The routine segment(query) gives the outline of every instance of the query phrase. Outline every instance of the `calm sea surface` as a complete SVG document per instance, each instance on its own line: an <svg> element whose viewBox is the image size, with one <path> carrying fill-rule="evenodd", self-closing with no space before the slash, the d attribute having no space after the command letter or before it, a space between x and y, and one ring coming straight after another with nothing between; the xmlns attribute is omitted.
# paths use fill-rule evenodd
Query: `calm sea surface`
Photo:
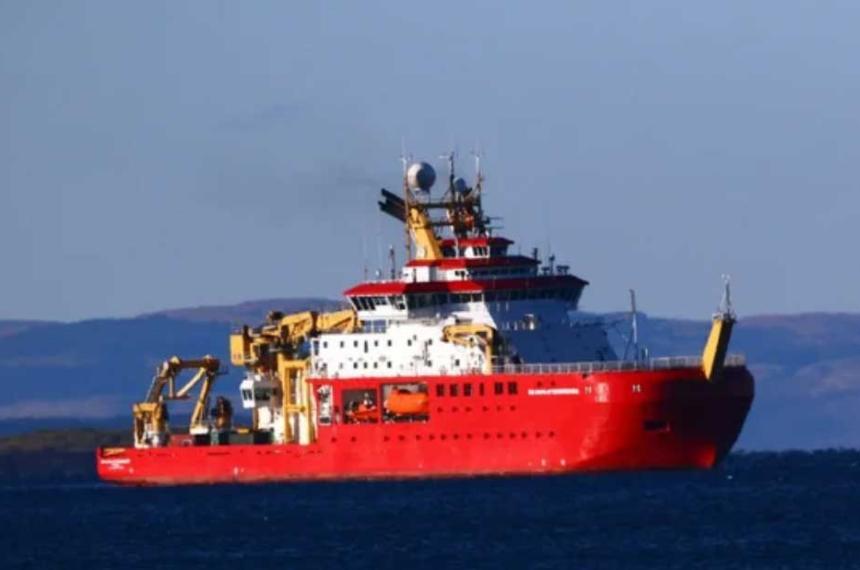
<svg viewBox="0 0 860 570"><path fill-rule="evenodd" d="M91 484L0 487L0 568L344 568L394 567L563 568L790 568L860 568L860 451L735 455L713 472L668 472L527 478L451 480L412 482L370 482L138 489Z"/></svg>

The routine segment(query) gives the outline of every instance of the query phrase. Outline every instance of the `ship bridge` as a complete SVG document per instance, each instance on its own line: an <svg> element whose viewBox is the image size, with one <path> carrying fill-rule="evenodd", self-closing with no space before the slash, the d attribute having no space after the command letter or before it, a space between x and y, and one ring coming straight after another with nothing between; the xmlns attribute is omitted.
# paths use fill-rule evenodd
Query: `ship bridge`
<svg viewBox="0 0 860 570"><path fill-rule="evenodd" d="M601 323L570 319L588 282L572 274L567 265L556 265L553 256L544 264L535 249L530 256L511 252L512 240L492 234L493 228L481 205L482 178L479 172L472 188L454 175L451 162L448 190L437 200L429 195L436 174L427 163L417 163L406 169L402 198L383 189L379 209L406 224L408 258L397 273L392 264L391 279L363 281L344 292L362 325L356 332L320 337L312 348L315 370L319 374L384 375L465 373L496 364L609 360L616 358ZM492 332L493 356L476 345L451 341L452 327L471 327Z"/></svg>

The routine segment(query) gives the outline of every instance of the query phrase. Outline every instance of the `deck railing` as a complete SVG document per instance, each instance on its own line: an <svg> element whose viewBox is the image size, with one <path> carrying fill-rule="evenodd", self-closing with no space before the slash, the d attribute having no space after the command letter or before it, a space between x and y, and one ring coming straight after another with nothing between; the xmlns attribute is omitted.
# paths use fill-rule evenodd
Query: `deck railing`
<svg viewBox="0 0 860 570"><path fill-rule="evenodd" d="M622 361L597 361L562 363L545 363L511 364L493 366L492 374L547 374L577 372L588 372L639 370L660 370L680 368L702 367L702 356L677 356L675 357L660 357L637 361L628 360ZM743 355L733 354L726 357L725 366L730 367L745 366L746 360Z"/></svg>

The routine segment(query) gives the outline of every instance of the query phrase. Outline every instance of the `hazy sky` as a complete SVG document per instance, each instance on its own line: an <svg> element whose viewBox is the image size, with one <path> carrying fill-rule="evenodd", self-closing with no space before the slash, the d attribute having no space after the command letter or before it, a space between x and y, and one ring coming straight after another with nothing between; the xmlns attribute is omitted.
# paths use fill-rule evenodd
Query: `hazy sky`
<svg viewBox="0 0 860 570"><path fill-rule="evenodd" d="M263 297L310 295L335 296L361 278L364 259L374 269L389 242L401 243L402 231L395 221L375 212L379 187L399 188L401 140L415 156L432 160L453 146L462 154L461 169L472 176L468 154L478 143L485 153L488 208L527 252L536 245L591 282L582 308L601 310L624 308L627 288L635 285L644 311L665 316L707 317L719 299L721 272L733 274L736 308L742 313L860 310L858 165L860 161L860 2L617 2L355 2L21 2L0 1L0 318L72 319L128 315L167 307L234 302Z"/></svg>

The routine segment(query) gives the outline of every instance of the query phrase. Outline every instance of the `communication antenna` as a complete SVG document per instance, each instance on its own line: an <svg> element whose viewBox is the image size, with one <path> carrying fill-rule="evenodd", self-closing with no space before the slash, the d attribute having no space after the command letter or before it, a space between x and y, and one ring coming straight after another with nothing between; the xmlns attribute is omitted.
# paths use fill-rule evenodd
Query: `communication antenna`
<svg viewBox="0 0 860 570"><path fill-rule="evenodd" d="M366 239L363 235L362 240L362 247L363 269L363 280L366 281L368 280L368 269L367 252L367 248Z"/></svg>
<svg viewBox="0 0 860 570"><path fill-rule="evenodd" d="M440 155L439 158L447 161L449 176L449 184L448 191L453 194L454 187L455 171L455 152L453 150L445 154Z"/></svg>
<svg viewBox="0 0 860 570"><path fill-rule="evenodd" d="M731 278L729 274L723 274L722 278L724 285L724 290L719 309L718 310L720 314L726 317L735 318L735 315L732 304L730 284Z"/></svg>
<svg viewBox="0 0 860 570"><path fill-rule="evenodd" d="M638 323L638 316L636 302L636 295L635 290L631 288L629 291L631 308L631 319L632 341L634 352L634 360L639 362L641 355L639 346Z"/></svg>
<svg viewBox="0 0 860 570"><path fill-rule="evenodd" d="M402 164L402 170L404 181L406 180L408 166L412 159L412 155L406 152L405 137L401 137L401 147L400 160Z"/></svg>
<svg viewBox="0 0 860 570"><path fill-rule="evenodd" d="M394 245L390 245L389 248L390 273L390 278L392 281L395 280L396 270L396 257Z"/></svg>
<svg viewBox="0 0 860 570"><path fill-rule="evenodd" d="M481 163L482 155L479 150L476 150L471 153L474 159L475 163L475 189L480 196L482 190L482 186L484 179Z"/></svg>
<svg viewBox="0 0 860 570"><path fill-rule="evenodd" d="M412 159L411 155L406 152L405 138L401 138L401 150L400 159L402 166L403 188L405 207L405 212L407 219L410 215L410 194L408 180L408 172L409 164ZM408 262L411 258L411 243L409 226L408 222L404 224L404 230L405 258Z"/></svg>

